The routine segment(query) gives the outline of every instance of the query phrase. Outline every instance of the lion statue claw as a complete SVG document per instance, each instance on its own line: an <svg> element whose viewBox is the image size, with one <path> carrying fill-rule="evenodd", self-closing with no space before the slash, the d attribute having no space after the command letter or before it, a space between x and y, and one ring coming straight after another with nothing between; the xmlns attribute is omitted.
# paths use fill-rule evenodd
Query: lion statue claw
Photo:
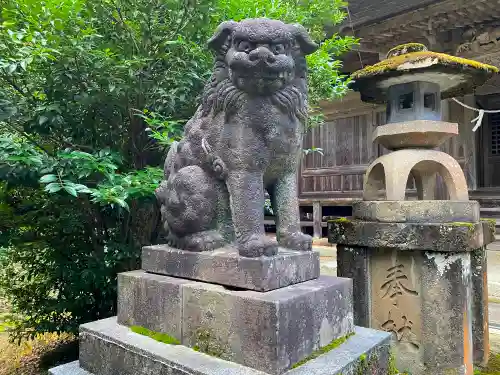
<svg viewBox="0 0 500 375"><path fill-rule="evenodd" d="M242 257L271 256L277 254L278 246L300 251L311 251L313 238L301 232L300 224L296 175L301 151L303 126L307 116L306 56L318 48L302 26L286 24L280 21L267 19L248 19L240 22L229 21L221 24L209 42L216 55L212 78L205 88L202 103L193 117L186 125L183 140L172 146L165 161L165 179L155 193L161 205L162 219L170 245L192 251L209 251L233 242ZM267 237L264 231L264 199L266 189L270 196L273 209L276 215L277 240Z"/></svg>

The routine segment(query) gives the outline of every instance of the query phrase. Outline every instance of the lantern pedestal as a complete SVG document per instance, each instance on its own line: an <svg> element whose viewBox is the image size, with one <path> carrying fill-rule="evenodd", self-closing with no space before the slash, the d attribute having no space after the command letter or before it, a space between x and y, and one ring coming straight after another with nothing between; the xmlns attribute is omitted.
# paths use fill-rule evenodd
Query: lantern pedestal
<svg viewBox="0 0 500 375"><path fill-rule="evenodd" d="M354 220L342 219L328 223L329 241L337 244L338 276L353 278L354 308L354 321L356 325L384 330L392 333L395 349L397 369L415 374L473 374L473 363L485 363L488 359L487 287L485 245L493 240L490 224L479 222L479 205L475 202L428 201L384 202L365 202L354 204Z"/></svg>

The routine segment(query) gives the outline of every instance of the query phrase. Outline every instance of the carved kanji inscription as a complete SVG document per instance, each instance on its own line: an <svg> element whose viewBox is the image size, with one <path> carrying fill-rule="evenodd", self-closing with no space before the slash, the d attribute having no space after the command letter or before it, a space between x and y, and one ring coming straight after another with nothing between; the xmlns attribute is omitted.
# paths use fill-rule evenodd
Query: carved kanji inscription
<svg viewBox="0 0 500 375"><path fill-rule="evenodd" d="M421 345L421 318L420 313L421 309L420 294L420 269L416 264L420 259L420 254L413 252L398 252L387 249L378 249L377 253L371 257L371 269L373 274L371 287L372 291L372 327L391 332L398 351L411 352L418 351Z"/></svg>

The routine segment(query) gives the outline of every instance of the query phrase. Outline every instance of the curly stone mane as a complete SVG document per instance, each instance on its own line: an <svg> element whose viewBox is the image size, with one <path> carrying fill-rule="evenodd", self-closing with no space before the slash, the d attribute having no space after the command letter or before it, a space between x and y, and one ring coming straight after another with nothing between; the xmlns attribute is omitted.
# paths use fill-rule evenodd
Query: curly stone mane
<svg viewBox="0 0 500 375"><path fill-rule="evenodd" d="M229 71L225 59L228 50L231 42L231 36L228 37L220 49L215 58L213 72L210 80L205 87L202 98L202 116L208 116L211 111L213 116L221 112L228 114L235 113L239 108L240 99L244 96L248 94L236 87L229 77ZM307 69L305 57L298 50L293 53L295 64L295 79L286 87L270 95L272 103L284 112L296 116L303 124L307 117L307 92L306 75Z"/></svg>

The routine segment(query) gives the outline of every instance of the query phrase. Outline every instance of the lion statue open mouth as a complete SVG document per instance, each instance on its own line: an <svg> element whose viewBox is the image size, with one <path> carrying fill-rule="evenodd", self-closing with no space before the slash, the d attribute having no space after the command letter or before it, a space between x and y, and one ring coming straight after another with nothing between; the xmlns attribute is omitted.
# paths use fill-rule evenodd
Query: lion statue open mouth
<svg viewBox="0 0 500 375"><path fill-rule="evenodd" d="M300 232L300 224L296 176L301 151L303 126L307 116L306 56L318 48L302 26L286 24L280 21L267 19L249 19L239 22L229 21L221 24L209 42L209 46L216 52L213 74L203 93L203 102L192 119L186 124L184 138L172 146L165 161L165 179L155 193L161 204L162 219L167 232L170 245L193 251L209 251L234 242L241 256L252 257L276 255L279 245L289 249L305 251L311 250L312 238ZM276 217L277 241L264 234L264 206L265 189L269 194Z"/></svg>

